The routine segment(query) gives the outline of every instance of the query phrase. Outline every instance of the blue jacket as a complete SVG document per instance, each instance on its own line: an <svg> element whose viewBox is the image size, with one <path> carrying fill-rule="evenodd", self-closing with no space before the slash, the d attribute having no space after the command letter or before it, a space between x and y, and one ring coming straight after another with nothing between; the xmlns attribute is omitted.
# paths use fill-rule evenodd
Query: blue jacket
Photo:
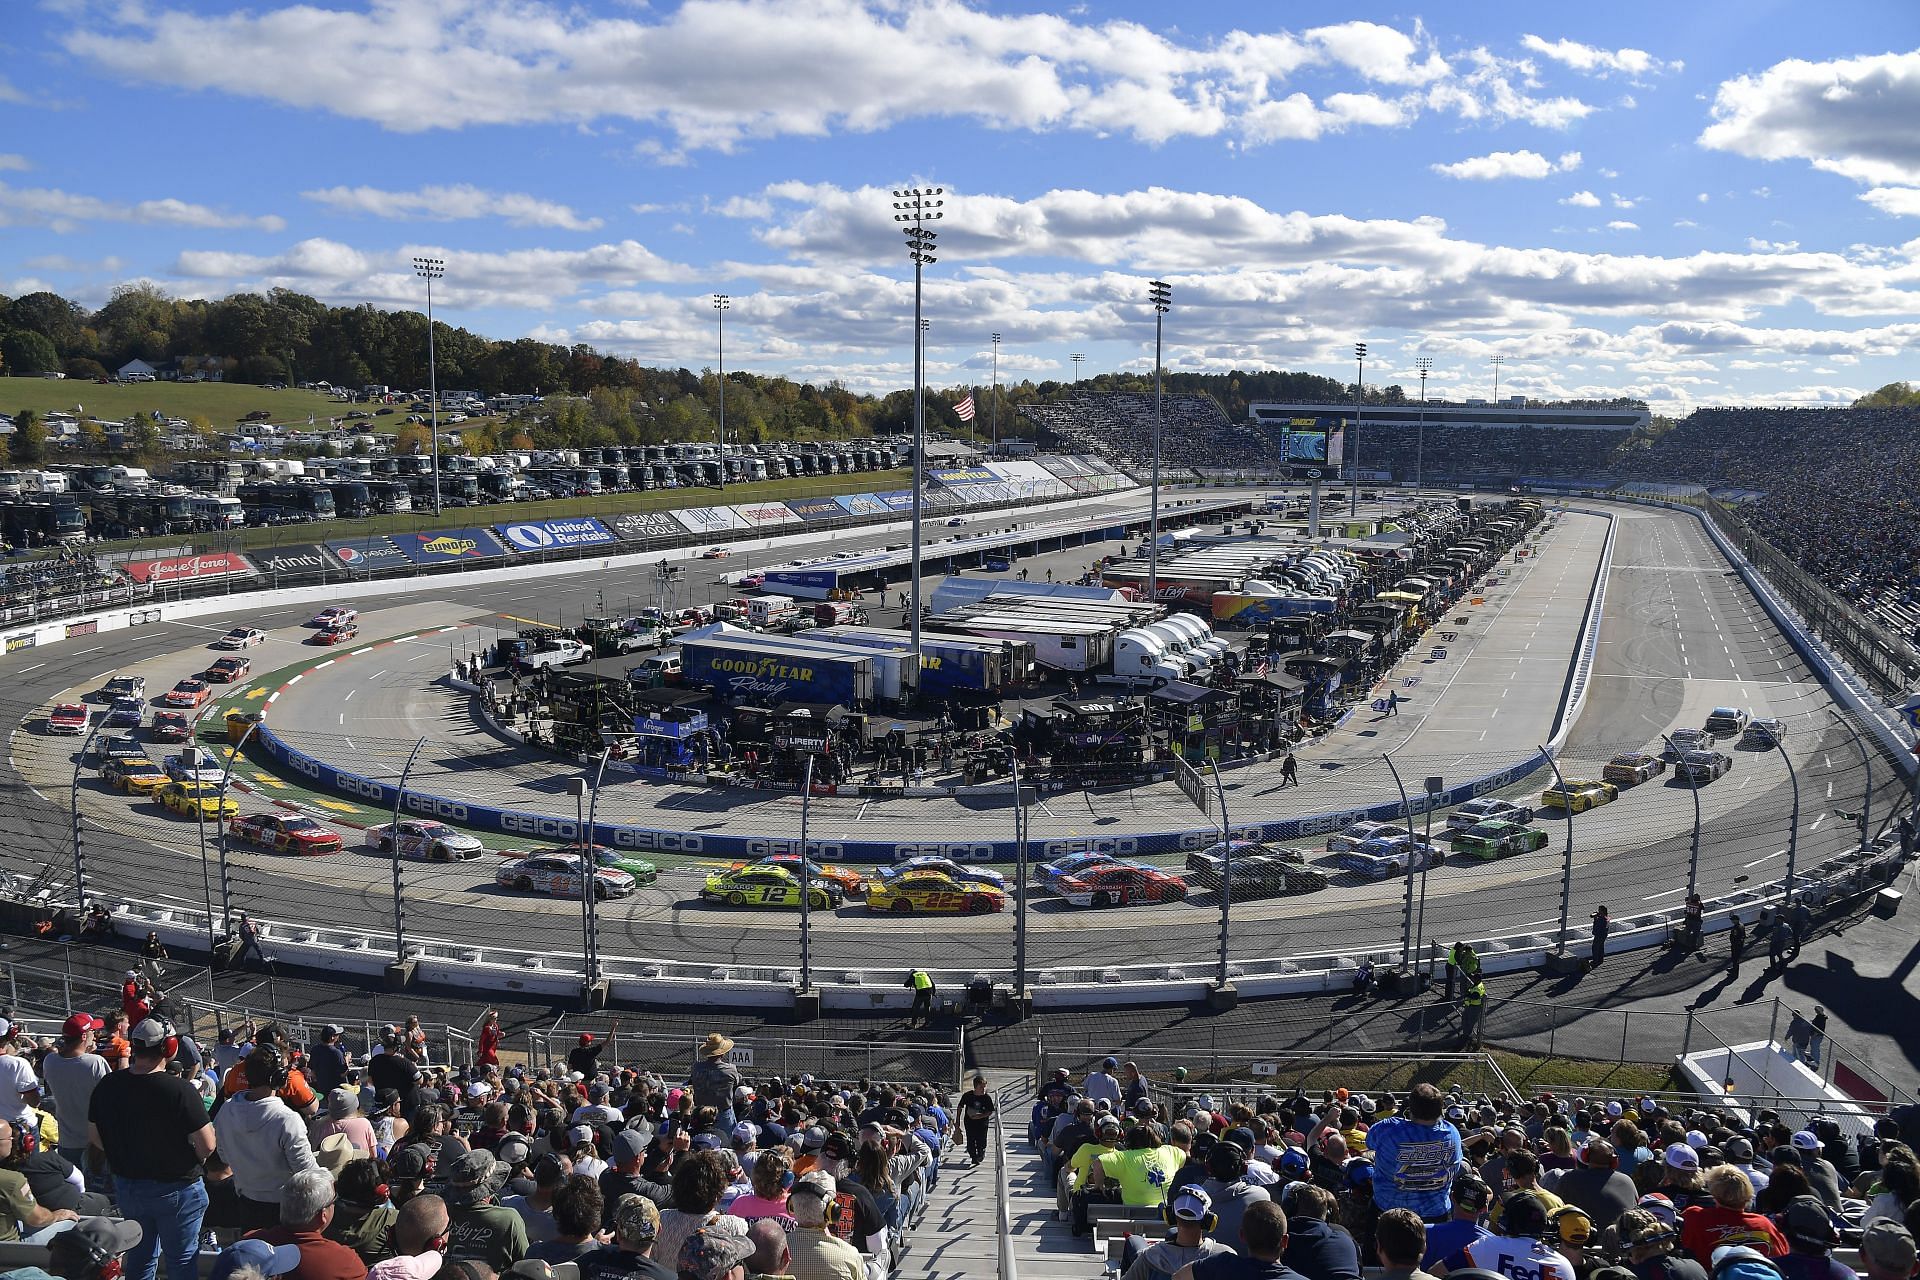
<svg viewBox="0 0 1920 1280"><path fill-rule="evenodd" d="M1448 1121L1427 1124L1399 1116L1371 1125L1366 1138L1374 1157L1374 1200L1379 1209L1406 1208L1428 1221L1446 1217L1452 1210L1450 1194L1454 1177L1463 1164L1462 1144L1456 1128Z"/></svg>

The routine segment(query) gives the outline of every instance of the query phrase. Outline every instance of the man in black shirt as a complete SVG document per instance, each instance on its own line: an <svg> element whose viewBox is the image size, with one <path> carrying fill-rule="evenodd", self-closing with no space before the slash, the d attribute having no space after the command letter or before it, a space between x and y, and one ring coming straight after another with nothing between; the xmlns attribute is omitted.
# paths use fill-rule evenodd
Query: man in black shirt
<svg viewBox="0 0 1920 1280"><path fill-rule="evenodd" d="M165 1252L169 1278L194 1276L201 1225L209 1199L201 1178L201 1163L214 1151L215 1137L203 1101L189 1083L165 1069L178 1050L174 1026L158 1018L147 1018L131 1031L132 1069L108 1074L97 1083L89 1105L89 1139L91 1147L104 1153L113 1173L115 1196L121 1216L140 1225L143 1239L126 1254L126 1280L155 1280L160 1250Z"/></svg>
<svg viewBox="0 0 1920 1280"><path fill-rule="evenodd" d="M319 1039L308 1047L309 1070L307 1074L317 1094L323 1096L345 1084L350 1058L342 1043L343 1029L333 1023L322 1027Z"/></svg>
<svg viewBox="0 0 1920 1280"><path fill-rule="evenodd" d="M417 1106L421 1074L418 1066L406 1057L399 1049L399 1037L396 1032L389 1039L384 1052L374 1054L368 1061L367 1078L377 1092L388 1089L394 1090L400 1095L401 1115L410 1119Z"/></svg>
<svg viewBox="0 0 1920 1280"><path fill-rule="evenodd" d="M659 1212L650 1200L636 1196L623 1201L615 1210L613 1243L580 1256L576 1261L582 1280L674 1280L675 1270L656 1261L650 1254L660 1228Z"/></svg>
<svg viewBox="0 0 1920 1280"><path fill-rule="evenodd" d="M569 1072L579 1072L584 1079L591 1080L599 1070L599 1059L608 1042L598 1041L592 1033L582 1032L579 1037L578 1043L567 1055ZM610 1030L610 1036L617 1034L618 1024L616 1019Z"/></svg>
<svg viewBox="0 0 1920 1280"><path fill-rule="evenodd" d="M641 1131L629 1129L618 1132L610 1145L610 1165L600 1174L599 1183L604 1206L605 1224L610 1230L618 1227L616 1216L620 1199L623 1195L638 1195L660 1208L671 1207L672 1199L670 1189L643 1176L641 1170L648 1143L648 1135Z"/></svg>
<svg viewBox="0 0 1920 1280"><path fill-rule="evenodd" d="M971 1090L959 1097L958 1108L965 1133L968 1154L976 1168L983 1160L992 1117L995 1110L995 1101L988 1090L985 1076L977 1075L973 1078Z"/></svg>

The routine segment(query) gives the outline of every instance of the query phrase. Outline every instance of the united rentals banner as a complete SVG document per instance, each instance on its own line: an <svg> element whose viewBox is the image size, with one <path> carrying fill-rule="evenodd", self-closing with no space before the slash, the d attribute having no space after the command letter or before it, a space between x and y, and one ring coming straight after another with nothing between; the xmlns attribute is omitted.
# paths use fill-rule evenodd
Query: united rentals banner
<svg viewBox="0 0 1920 1280"><path fill-rule="evenodd" d="M122 568L136 583L146 585L162 585L168 583L252 575L257 571L245 556L232 553L218 553L127 562Z"/></svg>
<svg viewBox="0 0 1920 1280"><path fill-rule="evenodd" d="M555 519L526 521L495 526L511 548L520 552L537 553L559 549L605 545L617 540L599 521L589 518L557 518Z"/></svg>

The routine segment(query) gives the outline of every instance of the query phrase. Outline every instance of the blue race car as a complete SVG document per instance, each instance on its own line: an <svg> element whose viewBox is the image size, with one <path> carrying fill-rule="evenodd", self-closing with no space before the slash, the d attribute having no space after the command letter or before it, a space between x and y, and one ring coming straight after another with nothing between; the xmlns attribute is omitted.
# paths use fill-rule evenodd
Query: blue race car
<svg viewBox="0 0 1920 1280"><path fill-rule="evenodd" d="M1069 854L1042 865L1036 870L1036 878L1049 889L1062 877L1075 875L1095 867L1115 863L1119 861L1113 854L1088 850Z"/></svg>
<svg viewBox="0 0 1920 1280"><path fill-rule="evenodd" d="M116 697L103 723L108 727L138 727L143 723L146 707L143 697Z"/></svg>
<svg viewBox="0 0 1920 1280"><path fill-rule="evenodd" d="M943 873L957 883L988 885L1003 891L1008 888L1006 878L1002 873L982 867L967 865L937 854L927 854L911 857L892 865L879 868L877 877L884 883L892 883L911 872L930 871Z"/></svg>

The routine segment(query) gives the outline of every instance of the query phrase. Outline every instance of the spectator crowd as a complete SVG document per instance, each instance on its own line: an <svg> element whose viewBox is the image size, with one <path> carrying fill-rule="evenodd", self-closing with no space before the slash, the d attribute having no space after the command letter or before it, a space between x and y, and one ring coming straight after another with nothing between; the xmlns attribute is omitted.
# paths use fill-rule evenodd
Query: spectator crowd
<svg viewBox="0 0 1920 1280"><path fill-rule="evenodd" d="M130 599L132 594L130 582L121 571L71 547L63 547L57 555L9 564L0 571L0 609L28 608L36 610L52 610L58 602L78 603L82 598L102 604L114 599Z"/></svg>
<svg viewBox="0 0 1920 1280"><path fill-rule="evenodd" d="M153 1280L163 1262L170 1280L208 1272L217 1280L433 1280L613 1280L884 1279L905 1252L962 1118L978 1163L982 1112L924 1084L824 1080L805 1075L748 1082L731 1062L732 1040L711 1034L679 1081L613 1062L606 1041L583 1033L560 1068L501 1066L498 1018L488 1016L471 1066L432 1065L417 1021L388 1028L363 1057L334 1025L297 1045L276 1025L238 1028L204 1049L154 1009L137 977L128 978L129 1001L110 1021L77 1012L43 1042L0 1019L0 1242L44 1246L47 1262L10 1271L15 1280Z"/></svg>
<svg viewBox="0 0 1920 1280"><path fill-rule="evenodd" d="M1860 1277L1905 1280L1917 1273L1913 1232L1920 1223L1920 1107L1880 1117L1871 1133L1849 1140L1835 1121L1817 1116L1799 1128L1772 1110L1666 1105L1653 1098L1496 1100L1420 1083L1407 1093L1211 1096L1176 1081L1156 1089L1131 1064L1109 1058L1077 1083L1058 1070L1033 1108L1027 1133L1054 1184L1057 1214L1081 1237L1119 1215L1130 1227L1119 1261L1122 1280L1360 1280L1363 1271L1397 1280L1452 1276L1489 1280L1854 1280L1835 1252L1857 1247Z"/></svg>

